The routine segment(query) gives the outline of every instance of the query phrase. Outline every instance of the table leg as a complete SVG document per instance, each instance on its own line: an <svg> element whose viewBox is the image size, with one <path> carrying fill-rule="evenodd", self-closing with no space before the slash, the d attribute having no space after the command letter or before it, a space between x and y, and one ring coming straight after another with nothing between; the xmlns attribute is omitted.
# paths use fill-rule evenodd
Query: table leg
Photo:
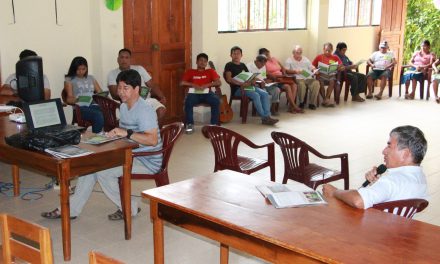
<svg viewBox="0 0 440 264"><path fill-rule="evenodd" d="M154 263L157 264L163 264L164 262L164 235L163 220L159 218L158 211L158 203L155 201L150 200L150 216L153 222L153 229L154 251Z"/></svg>
<svg viewBox="0 0 440 264"><path fill-rule="evenodd" d="M122 210L124 216L125 232L125 239L130 241L131 237L132 220L131 215L131 181L132 159L132 153L131 149L125 150L125 161L123 167L123 175L122 179L123 185L123 192L121 204ZM138 209L134 208L136 210Z"/></svg>
<svg viewBox="0 0 440 264"><path fill-rule="evenodd" d="M223 264L228 264L229 248L228 246L224 244L220 244L220 263Z"/></svg>
<svg viewBox="0 0 440 264"><path fill-rule="evenodd" d="M71 261L71 239L70 216L70 208L69 193L69 189L70 181L68 180L70 177L70 171L66 162L61 164L58 168L58 172L57 172L60 185L60 197L61 213L62 235L63 251L64 257L64 261Z"/></svg>
<svg viewBox="0 0 440 264"><path fill-rule="evenodd" d="M14 188L13 193L14 191L14 196L19 196L20 194L20 190L19 173L19 169L18 165L11 165L12 173L13 182Z"/></svg>

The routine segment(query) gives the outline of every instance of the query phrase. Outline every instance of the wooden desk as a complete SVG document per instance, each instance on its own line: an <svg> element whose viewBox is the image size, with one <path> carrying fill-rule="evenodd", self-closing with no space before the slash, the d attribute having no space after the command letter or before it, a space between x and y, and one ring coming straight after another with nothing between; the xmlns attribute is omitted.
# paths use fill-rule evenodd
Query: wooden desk
<svg viewBox="0 0 440 264"><path fill-rule="evenodd" d="M267 202L254 186L273 183L231 171L221 171L204 177L200 177L145 191L141 195L149 199L153 224L155 263L164 263L164 243L163 220L217 241L221 243L220 263L227 263L228 246L241 250L273 263L440 263L440 252L438 248L440 241L440 227L371 209L367 210L354 209L335 199L330 199L328 206L317 206L298 208L276 209Z"/></svg>
<svg viewBox="0 0 440 264"><path fill-rule="evenodd" d="M19 195L19 167L29 167L50 175L55 175L60 183L60 202L62 215L61 219L64 260L69 261L71 257L70 207L69 202L69 190L70 180L79 176L118 166L123 166L123 180L124 196L121 202L124 215L125 225L125 237L128 241L131 237L131 207L130 203L131 187L132 149L139 146L135 143L124 140L118 140L97 146L85 144L79 144L80 147L94 151L93 154L81 157L68 159L59 159L43 152L29 151L9 146L5 142L4 137L17 133L21 129L26 129L25 125L19 125L8 120L8 117L0 117L0 161L7 163L12 165L12 169L14 188L14 195Z"/></svg>

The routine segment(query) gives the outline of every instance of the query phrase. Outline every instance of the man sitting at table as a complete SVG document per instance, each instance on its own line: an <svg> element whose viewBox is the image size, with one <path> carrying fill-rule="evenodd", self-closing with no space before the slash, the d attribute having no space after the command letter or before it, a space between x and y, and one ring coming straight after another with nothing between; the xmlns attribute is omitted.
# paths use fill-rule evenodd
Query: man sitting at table
<svg viewBox="0 0 440 264"><path fill-rule="evenodd" d="M158 125L156 113L153 108L146 103L139 95L139 91L141 84L141 77L137 71L132 69L121 72L116 78L118 95L121 99L119 128L116 128L107 133L110 138L116 136L125 137L139 143L140 147L134 150L135 152L156 151L162 149L162 142ZM123 220L123 215L121 209L120 191L119 190L118 179L123 173L122 166L120 166L84 176L78 178L75 192L70 198L70 214L72 219L75 219L81 212L92 192L97 180L106 196L119 208L115 213L108 215L109 220ZM162 161L162 155L156 155L145 157L137 157L133 159L132 173L151 174L157 173L160 169ZM43 212L41 216L50 219L56 219L61 217L61 213L59 208L49 212ZM132 197L131 203L132 215L135 216L140 210L137 204L137 200Z"/></svg>
<svg viewBox="0 0 440 264"><path fill-rule="evenodd" d="M410 126L403 126L392 129L389 139L383 152L385 164L388 169L381 175L377 175L377 168L374 167L364 175L370 184L367 187L356 190L340 190L329 184L323 185L323 191L326 196L339 199L353 207L366 209L371 207L375 204L391 201L406 199L413 199L417 198L426 199L428 196L426 179L424 174L420 165L427 151L427 142L422 131L416 127Z"/></svg>
<svg viewBox="0 0 440 264"><path fill-rule="evenodd" d="M14 73L10 75L9 75L5 81L5 82L0 88L0 95L16 95L18 94L17 87L17 81L16 74ZM44 97L46 100L50 99L51 93L49 86L49 81L46 75L44 74L43 73L44 89ZM36 52L31 50L25 49L19 54L19 58L20 60L33 56L37 56Z"/></svg>

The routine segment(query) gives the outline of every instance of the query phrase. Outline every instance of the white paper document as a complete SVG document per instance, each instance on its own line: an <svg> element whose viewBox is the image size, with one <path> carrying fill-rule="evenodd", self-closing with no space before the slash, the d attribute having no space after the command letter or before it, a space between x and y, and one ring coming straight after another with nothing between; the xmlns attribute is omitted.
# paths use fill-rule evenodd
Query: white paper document
<svg viewBox="0 0 440 264"><path fill-rule="evenodd" d="M327 203L319 192L313 190L308 188L305 190L303 186L299 185L293 185L278 184L274 185L261 185L256 187L272 204L276 208L299 207L314 205L322 205Z"/></svg>

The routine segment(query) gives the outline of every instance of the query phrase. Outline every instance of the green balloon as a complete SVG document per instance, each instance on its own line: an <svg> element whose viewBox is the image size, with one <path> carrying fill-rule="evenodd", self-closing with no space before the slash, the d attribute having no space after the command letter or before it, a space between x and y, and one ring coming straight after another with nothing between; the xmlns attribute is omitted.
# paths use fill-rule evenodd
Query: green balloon
<svg viewBox="0 0 440 264"><path fill-rule="evenodd" d="M119 9L122 5L122 0L106 0L106 7L110 10L114 11Z"/></svg>

